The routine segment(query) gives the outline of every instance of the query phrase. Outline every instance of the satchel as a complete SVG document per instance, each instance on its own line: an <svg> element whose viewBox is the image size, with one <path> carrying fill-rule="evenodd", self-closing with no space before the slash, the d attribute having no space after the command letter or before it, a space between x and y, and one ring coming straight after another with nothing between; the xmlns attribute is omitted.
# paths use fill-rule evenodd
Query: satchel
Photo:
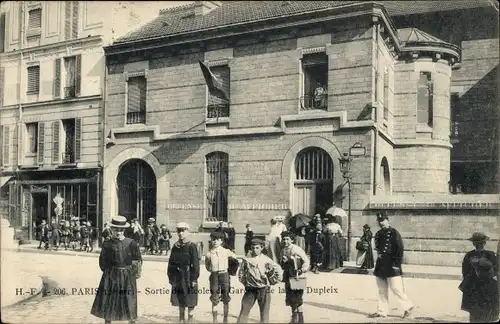
<svg viewBox="0 0 500 324"><path fill-rule="evenodd" d="M290 289L293 290L305 290L307 286L305 277L293 277L289 279L290 285Z"/></svg>
<svg viewBox="0 0 500 324"><path fill-rule="evenodd" d="M281 280L280 275L281 274L269 265L266 265L266 276L270 284L270 285L274 285L278 284Z"/></svg>
<svg viewBox="0 0 500 324"><path fill-rule="evenodd" d="M357 241L356 244L356 249L360 251L365 251L366 249L365 244L364 246L363 241Z"/></svg>

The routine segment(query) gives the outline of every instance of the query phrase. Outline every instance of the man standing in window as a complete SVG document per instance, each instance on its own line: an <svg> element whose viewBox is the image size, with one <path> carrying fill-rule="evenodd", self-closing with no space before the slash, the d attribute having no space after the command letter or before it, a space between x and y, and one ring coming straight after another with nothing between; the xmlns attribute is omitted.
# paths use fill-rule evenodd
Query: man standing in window
<svg viewBox="0 0 500 324"><path fill-rule="evenodd" d="M314 108L316 109L320 109L324 107L325 106L325 102L326 90L320 82L317 82L317 83L316 87L314 91L313 98Z"/></svg>
<svg viewBox="0 0 500 324"><path fill-rule="evenodd" d="M390 226L388 217L385 212L377 213L377 220L381 229L375 234L375 246L378 255L375 267L374 273L379 292L378 311L368 316L372 318L381 317L386 317L388 314L389 303L388 302L389 289L391 289L394 296L398 299L404 310L403 318L409 317L413 308L412 303L407 296L404 290L402 275L402 264L404 252L404 246L401 236L398 231Z"/></svg>

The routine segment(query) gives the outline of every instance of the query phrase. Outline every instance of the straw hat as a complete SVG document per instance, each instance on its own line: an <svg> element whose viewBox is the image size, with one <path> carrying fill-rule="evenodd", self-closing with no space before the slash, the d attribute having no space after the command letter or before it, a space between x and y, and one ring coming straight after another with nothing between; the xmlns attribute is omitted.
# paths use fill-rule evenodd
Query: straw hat
<svg viewBox="0 0 500 324"><path fill-rule="evenodd" d="M110 223L110 227L115 228L126 228L130 227L130 225L127 221L126 217L120 216L113 216Z"/></svg>

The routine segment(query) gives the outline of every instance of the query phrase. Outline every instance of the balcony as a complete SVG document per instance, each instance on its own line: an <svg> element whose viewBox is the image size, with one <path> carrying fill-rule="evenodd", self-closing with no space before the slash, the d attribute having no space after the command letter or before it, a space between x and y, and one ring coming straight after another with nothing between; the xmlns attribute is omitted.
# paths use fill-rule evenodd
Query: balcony
<svg viewBox="0 0 500 324"><path fill-rule="evenodd" d="M76 96L75 86L71 86L67 87L64 87L64 98L75 98Z"/></svg>
<svg viewBox="0 0 500 324"><path fill-rule="evenodd" d="M68 165L68 164L72 164L76 163L74 153L70 152L64 152L66 153L62 153L62 155L61 164Z"/></svg>
<svg viewBox="0 0 500 324"><path fill-rule="evenodd" d="M315 96L311 95L305 95L300 98L301 110L301 111L318 110L322 110L327 111L328 105L328 98L327 94L323 94Z"/></svg>
<svg viewBox="0 0 500 324"><path fill-rule="evenodd" d="M127 119L126 123L129 124L145 124L146 120L146 112L144 111L141 111L137 112L128 112L127 115Z"/></svg>
<svg viewBox="0 0 500 324"><path fill-rule="evenodd" d="M207 107L207 118L214 118L229 117L229 110L230 106L228 102L224 104L209 104Z"/></svg>
<svg viewBox="0 0 500 324"><path fill-rule="evenodd" d="M458 143L459 142L460 128L460 123L456 121L451 121L450 138L451 143L454 144Z"/></svg>

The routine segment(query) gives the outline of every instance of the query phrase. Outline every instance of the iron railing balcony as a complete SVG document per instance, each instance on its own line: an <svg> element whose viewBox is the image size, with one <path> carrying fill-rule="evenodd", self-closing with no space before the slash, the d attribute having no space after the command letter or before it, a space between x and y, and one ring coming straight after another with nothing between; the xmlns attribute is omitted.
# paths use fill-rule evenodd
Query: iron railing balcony
<svg viewBox="0 0 500 324"><path fill-rule="evenodd" d="M141 111L137 112L128 112L127 115L127 124L145 124L146 118L146 112L144 111Z"/></svg>
<svg viewBox="0 0 500 324"><path fill-rule="evenodd" d="M64 87L64 98L72 98L76 97L76 95L75 86L67 86L69 87Z"/></svg>
<svg viewBox="0 0 500 324"><path fill-rule="evenodd" d="M310 95L305 95L300 98L301 109L302 111L313 110L324 110L326 111L328 107L328 95L326 94L316 96L312 95L308 94Z"/></svg>
<svg viewBox="0 0 500 324"><path fill-rule="evenodd" d="M214 118L229 117L229 111L230 105L229 103L225 103L223 104L211 104L207 105L207 118Z"/></svg>

